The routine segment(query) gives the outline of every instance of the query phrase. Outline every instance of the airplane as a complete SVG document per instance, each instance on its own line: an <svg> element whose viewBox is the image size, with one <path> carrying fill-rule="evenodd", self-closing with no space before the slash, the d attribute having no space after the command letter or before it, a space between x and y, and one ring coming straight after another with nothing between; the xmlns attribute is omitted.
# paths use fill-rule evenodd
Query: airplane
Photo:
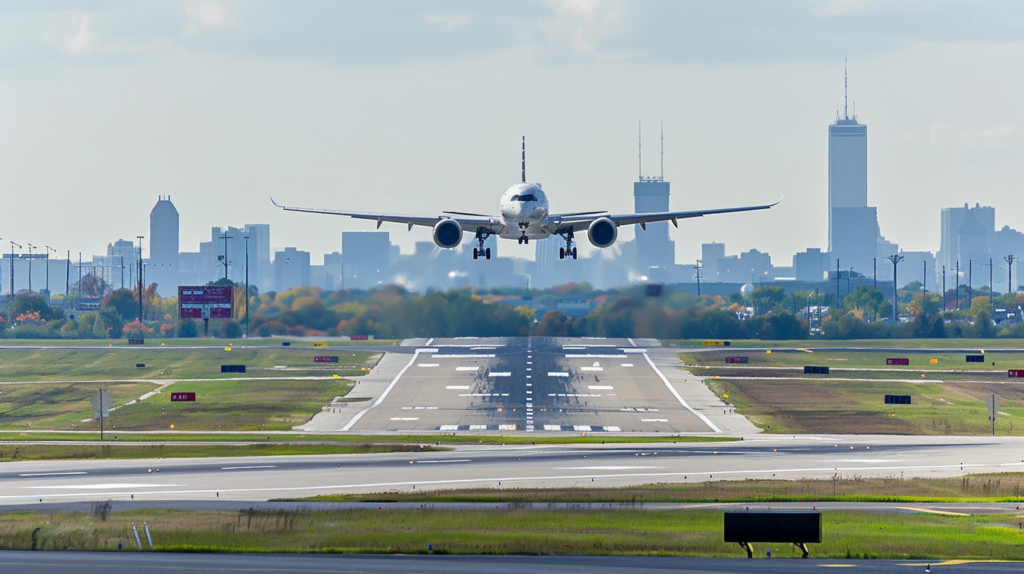
<svg viewBox="0 0 1024 574"><path fill-rule="evenodd" d="M639 225L645 230L648 223L670 220L678 229L678 220L719 214L769 209L780 202L765 205L704 210L616 214L610 214L606 211L590 211L563 213L551 213L547 196L540 183L528 183L526 179L525 136L522 151L522 180L502 193L499 205L499 215L492 215L454 211L443 211L437 216L421 216L390 213L371 213L283 206L270 199L275 206L287 211L346 216L356 219L376 220L378 230L384 222L407 224L409 231L415 226L431 227L433 239L437 246L449 249L457 247L462 241L464 233L474 233L478 246L472 250L473 259L491 259L491 249L483 247L485 240L492 235L505 239L516 239L521 244L528 244L531 239L544 239L556 234L567 244L559 250L559 259L577 259L575 233L585 231L592 246L605 249L616 243L619 225Z"/></svg>

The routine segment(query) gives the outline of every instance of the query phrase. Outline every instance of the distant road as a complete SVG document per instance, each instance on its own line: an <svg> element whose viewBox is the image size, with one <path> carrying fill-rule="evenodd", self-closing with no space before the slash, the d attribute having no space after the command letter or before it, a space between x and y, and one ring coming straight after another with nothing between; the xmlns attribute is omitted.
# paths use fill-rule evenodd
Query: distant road
<svg viewBox="0 0 1024 574"><path fill-rule="evenodd" d="M775 559L693 558L629 556L448 556L434 555L412 556L364 555L184 554L125 552L104 552L0 551L0 572L32 572L36 574L107 574L118 571L140 572L181 571L203 574L221 574L228 572L379 574L409 573L426 574L662 574L681 572L685 573L746 574L752 572L779 574L820 572L837 567L848 573L895 574L919 574L931 563L934 574L967 574L1020 572L1023 564L974 562L941 564L920 560L859 560Z"/></svg>

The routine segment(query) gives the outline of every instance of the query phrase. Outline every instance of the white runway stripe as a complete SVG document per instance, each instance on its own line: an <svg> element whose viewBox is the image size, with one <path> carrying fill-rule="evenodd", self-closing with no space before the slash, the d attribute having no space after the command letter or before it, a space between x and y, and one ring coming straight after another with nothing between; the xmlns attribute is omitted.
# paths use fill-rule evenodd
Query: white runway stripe
<svg viewBox="0 0 1024 574"><path fill-rule="evenodd" d="M551 377L568 377L570 373L566 372L548 372L548 376Z"/></svg>
<svg viewBox="0 0 1024 574"><path fill-rule="evenodd" d="M432 363L428 363L426 364L418 364L419 367L438 367L439 365L440 364Z"/></svg>
<svg viewBox="0 0 1024 574"><path fill-rule="evenodd" d="M492 372L488 374L491 377L509 377L511 376L511 372Z"/></svg>
<svg viewBox="0 0 1024 574"><path fill-rule="evenodd" d="M613 390L614 388L613 386L603 385L592 385L588 386L589 391L590 390Z"/></svg>
<svg viewBox="0 0 1024 574"><path fill-rule="evenodd" d="M469 390L471 386L467 385L450 385L445 387L448 390Z"/></svg>
<svg viewBox="0 0 1024 574"><path fill-rule="evenodd" d="M436 354L430 357L434 359L443 358L474 359L474 358L478 359L493 358L496 356L493 354Z"/></svg>
<svg viewBox="0 0 1024 574"><path fill-rule="evenodd" d="M464 366L462 367L458 367L457 366L456 371L477 371L481 368L479 367L468 367Z"/></svg>

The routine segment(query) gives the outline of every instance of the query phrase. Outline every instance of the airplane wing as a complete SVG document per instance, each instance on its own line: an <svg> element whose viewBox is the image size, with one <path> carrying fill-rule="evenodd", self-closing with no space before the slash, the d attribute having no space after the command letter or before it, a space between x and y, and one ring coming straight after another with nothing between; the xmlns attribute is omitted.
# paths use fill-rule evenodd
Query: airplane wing
<svg viewBox="0 0 1024 574"><path fill-rule="evenodd" d="M571 229L575 231L586 229L595 220L603 217L615 222L617 226L638 224L645 229L647 223L663 221L670 221L678 228L678 220L718 214L771 209L781 201L766 205L704 210L665 212L637 213L621 214L608 214L601 212L590 214L567 214L558 221L558 227L561 232Z"/></svg>
<svg viewBox="0 0 1024 574"><path fill-rule="evenodd" d="M383 222L406 224L410 230L413 226L432 227L442 220L449 219L456 221L467 231L474 231L481 227L489 230L493 233L498 233L505 226L500 217L472 214L465 214L453 212L445 212L441 215L433 216L422 216L383 212L377 213L346 211L286 206L278 204L271 198L272 203L283 210L310 213L344 216L359 219L376 221L378 230Z"/></svg>

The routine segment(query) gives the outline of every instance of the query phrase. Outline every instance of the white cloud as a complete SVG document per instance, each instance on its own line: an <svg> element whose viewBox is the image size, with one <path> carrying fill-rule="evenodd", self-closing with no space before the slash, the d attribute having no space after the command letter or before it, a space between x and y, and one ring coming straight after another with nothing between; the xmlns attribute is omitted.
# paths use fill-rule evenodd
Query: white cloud
<svg viewBox="0 0 1024 574"><path fill-rule="evenodd" d="M63 51L68 54L73 55L83 55L87 54L95 47L98 42L98 38L92 28L92 25L95 17L90 14L75 14L77 29L74 35L64 39L63 44Z"/></svg>
<svg viewBox="0 0 1024 574"><path fill-rule="evenodd" d="M187 34L194 34L198 32L200 28L221 28L228 22L228 12L222 4L214 2L196 2L185 7L185 13L190 21L185 30Z"/></svg>
<svg viewBox="0 0 1024 574"><path fill-rule="evenodd" d="M469 15L428 15L423 17L424 21L429 25L437 26L448 32L456 28L470 23L470 19Z"/></svg>
<svg viewBox="0 0 1024 574"><path fill-rule="evenodd" d="M966 148L980 152L985 152L1004 147L1015 131L1014 126L998 126L986 129L969 128L957 130L945 124L937 123L930 128L930 139L932 144L937 147L949 149L952 155L957 156L961 148Z"/></svg>
<svg viewBox="0 0 1024 574"><path fill-rule="evenodd" d="M864 12L872 4L872 0L812 0L810 3L810 9L811 13L817 16L842 16L854 13Z"/></svg>

